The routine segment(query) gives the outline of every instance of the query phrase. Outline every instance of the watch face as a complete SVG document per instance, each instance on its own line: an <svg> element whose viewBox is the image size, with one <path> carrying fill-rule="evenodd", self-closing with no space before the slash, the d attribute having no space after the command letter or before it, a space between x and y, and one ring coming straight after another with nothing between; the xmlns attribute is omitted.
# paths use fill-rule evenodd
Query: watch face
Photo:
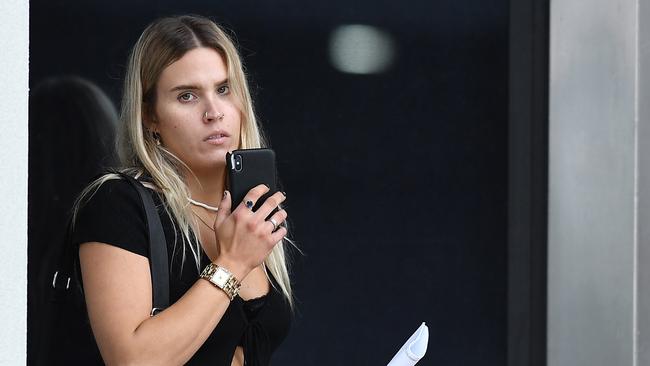
<svg viewBox="0 0 650 366"><path fill-rule="evenodd" d="M224 287L230 276L230 273L221 268L218 268L216 272L213 274L212 278L212 282L219 286L220 287Z"/></svg>

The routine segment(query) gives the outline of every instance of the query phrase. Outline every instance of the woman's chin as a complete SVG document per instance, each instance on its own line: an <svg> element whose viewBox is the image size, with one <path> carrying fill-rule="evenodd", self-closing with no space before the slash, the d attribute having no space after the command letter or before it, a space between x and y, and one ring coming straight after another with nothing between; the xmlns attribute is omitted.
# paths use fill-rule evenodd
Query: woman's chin
<svg viewBox="0 0 650 366"><path fill-rule="evenodd" d="M195 174L201 174L201 175L209 173L213 171L216 173L222 173L226 166L225 152L222 154L207 156L201 159L196 159L192 161L187 161L186 163L188 168Z"/></svg>

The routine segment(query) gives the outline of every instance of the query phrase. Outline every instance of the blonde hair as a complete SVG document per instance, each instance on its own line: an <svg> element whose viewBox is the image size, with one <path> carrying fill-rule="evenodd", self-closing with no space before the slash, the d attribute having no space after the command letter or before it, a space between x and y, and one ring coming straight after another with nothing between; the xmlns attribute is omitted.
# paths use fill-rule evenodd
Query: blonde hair
<svg viewBox="0 0 650 366"><path fill-rule="evenodd" d="M166 210L175 220L181 233L183 264L188 250L194 259L198 272L200 270L201 247L198 239L193 237L192 233L199 233L197 223L191 213L187 198L189 194L182 170L192 171L183 162L162 146L157 146L152 134L143 126L143 116L151 115L156 101L156 84L162 71L189 51L199 47L209 47L220 53L227 67L229 84L241 113L240 148L255 148L267 145L256 119L243 66L236 48L228 35L215 23L203 16L182 16L162 18L155 21L146 28L134 46L130 56L125 77L117 144L118 154L123 172L138 177L144 174L149 175L155 188L164 196ZM265 268L272 273L292 308L293 302L286 249L286 244L295 245L292 241L286 238L276 245L264 262ZM110 179L118 179L119 175L109 174L100 178L84 190L81 197L91 196L102 183Z"/></svg>

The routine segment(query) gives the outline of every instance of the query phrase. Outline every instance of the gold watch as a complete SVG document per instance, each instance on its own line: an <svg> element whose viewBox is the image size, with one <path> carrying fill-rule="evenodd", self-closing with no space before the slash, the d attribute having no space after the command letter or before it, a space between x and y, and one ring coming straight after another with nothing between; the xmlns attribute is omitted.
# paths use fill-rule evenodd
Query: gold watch
<svg viewBox="0 0 650 366"><path fill-rule="evenodd" d="M209 263L204 269L200 277L208 281L225 292L229 297L231 301L238 295L238 292L241 285L234 275L228 270L213 263Z"/></svg>

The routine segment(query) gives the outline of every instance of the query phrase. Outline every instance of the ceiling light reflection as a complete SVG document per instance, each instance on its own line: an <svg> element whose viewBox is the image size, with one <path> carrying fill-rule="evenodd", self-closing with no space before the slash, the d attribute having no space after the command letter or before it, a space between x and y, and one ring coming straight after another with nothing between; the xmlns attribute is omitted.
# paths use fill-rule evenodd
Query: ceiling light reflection
<svg viewBox="0 0 650 366"><path fill-rule="evenodd" d="M395 49L393 39L387 32L375 27L364 25L344 25L335 29L330 36L329 52L332 65L341 72L357 74L367 74L380 73L386 71L391 65L394 59Z"/></svg>

